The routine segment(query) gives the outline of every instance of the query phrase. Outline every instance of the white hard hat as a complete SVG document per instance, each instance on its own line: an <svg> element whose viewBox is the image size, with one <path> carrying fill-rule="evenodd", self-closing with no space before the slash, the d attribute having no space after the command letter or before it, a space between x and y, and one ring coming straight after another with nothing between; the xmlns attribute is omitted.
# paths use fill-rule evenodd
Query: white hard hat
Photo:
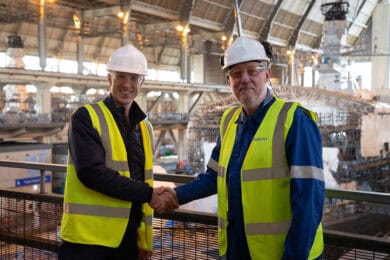
<svg viewBox="0 0 390 260"><path fill-rule="evenodd" d="M145 56L142 52L132 45L129 44L118 49L113 52L106 66L107 70L114 71L132 73L142 75L147 75L147 61Z"/></svg>
<svg viewBox="0 0 390 260"><path fill-rule="evenodd" d="M226 71L225 70L233 65L245 62L254 61L265 61L269 62L269 58L267 56L263 45L257 40L246 37L241 36L236 39L232 43L227 49L223 58L223 64L222 70Z"/></svg>

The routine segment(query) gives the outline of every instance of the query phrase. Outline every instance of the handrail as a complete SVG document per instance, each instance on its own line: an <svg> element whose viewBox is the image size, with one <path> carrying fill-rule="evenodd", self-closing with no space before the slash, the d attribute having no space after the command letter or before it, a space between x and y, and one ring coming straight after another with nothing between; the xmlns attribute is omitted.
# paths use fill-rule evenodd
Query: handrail
<svg viewBox="0 0 390 260"><path fill-rule="evenodd" d="M356 191L336 189L332 189L326 188L326 197L329 198L343 199L347 200L360 201L390 205L390 193L369 192L363 191ZM7 167L16 168L31 169L45 171L53 171L66 172L66 165L32 162L26 162L7 160L9 161L0 160L0 167ZM182 183L187 183L191 181L196 178L196 176L179 174L154 173L154 179L160 181ZM41 174L41 178L43 178L40 183L44 183L44 175Z"/></svg>
<svg viewBox="0 0 390 260"><path fill-rule="evenodd" d="M4 161L6 160L0 160L0 167L18 168L23 169L29 169L45 171L49 171L66 172L67 165L57 164L48 163L32 162L26 162L10 160ZM172 174L154 173L154 179L160 181L170 182L187 183L194 179L196 177L194 176L178 174ZM44 180L44 176L40 177Z"/></svg>
<svg viewBox="0 0 390 260"><path fill-rule="evenodd" d="M383 204L390 205L390 193L371 192L363 191L346 190L336 189L326 189L325 193L327 198L334 198L348 200L358 201Z"/></svg>
<svg viewBox="0 0 390 260"><path fill-rule="evenodd" d="M370 236L334 230L324 227L324 239L327 245L356 248L378 252L390 253L389 240L384 238ZM353 191L334 189L326 189L326 197L331 198L360 201L390 205L390 194L385 193L358 191ZM192 222L217 226L217 217L215 213L207 213L194 211L183 209L178 209L173 212L164 214L155 213L155 217L178 220L186 222ZM64 195L44 193L20 192L13 189L7 189L1 188L0 192L4 197L17 198L22 198L30 200L38 200L44 202L53 202L57 204L62 204ZM5 167L29 169L40 170L41 172L50 171L55 171L66 172L66 165L42 163L0 160L0 167ZM6 238L10 241L20 244L31 245L36 248L43 248L50 251L55 251L58 246L58 242L29 240L22 240L18 237L10 237L0 233L0 241ZM193 176L176 174L155 174L155 179L161 181L169 181L179 183L186 183L197 177ZM40 244L46 244L45 248Z"/></svg>

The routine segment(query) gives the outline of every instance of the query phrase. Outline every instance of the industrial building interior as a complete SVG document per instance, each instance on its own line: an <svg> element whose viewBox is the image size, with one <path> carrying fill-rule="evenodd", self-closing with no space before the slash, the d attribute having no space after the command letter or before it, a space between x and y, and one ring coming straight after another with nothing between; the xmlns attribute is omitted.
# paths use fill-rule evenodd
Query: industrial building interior
<svg viewBox="0 0 390 260"><path fill-rule="evenodd" d="M137 102L147 114L155 130L154 156L156 180L173 185L188 181L204 171L219 130L219 122L225 108L239 104L232 95L220 65L221 57L234 38L246 36L272 45L271 88L275 96L300 103L317 113L322 136L324 171L327 195L324 211L325 245L324 259L390 259L390 129L390 0L380 0L122 0L0 0L0 259L55 259L59 242L58 227L62 212L62 199L67 159L67 134L69 115L80 106L106 97L108 85L105 66L112 52L124 44L133 44L145 54L148 62L148 74ZM216 238L215 197L183 206L170 215L156 215L153 224L155 228L155 243L153 259L218 259Z"/></svg>

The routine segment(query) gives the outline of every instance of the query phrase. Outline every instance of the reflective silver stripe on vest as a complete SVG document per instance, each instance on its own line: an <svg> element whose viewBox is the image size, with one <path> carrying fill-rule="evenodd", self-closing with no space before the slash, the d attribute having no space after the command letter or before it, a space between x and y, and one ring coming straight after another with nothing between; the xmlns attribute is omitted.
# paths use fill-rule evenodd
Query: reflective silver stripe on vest
<svg viewBox="0 0 390 260"><path fill-rule="evenodd" d="M317 167L311 166L292 166L291 169L291 178L309 178L316 179L322 181L324 181L323 170Z"/></svg>
<svg viewBox="0 0 390 260"><path fill-rule="evenodd" d="M232 117L239 107L234 107L234 108L230 110L228 114L226 115L224 123L222 129L222 136L219 138L221 138L221 142L222 144L222 139L224 136L226 132L228 125L231 120Z"/></svg>
<svg viewBox="0 0 390 260"><path fill-rule="evenodd" d="M144 216L143 221L144 221L146 226L151 226L153 221L153 217L151 216Z"/></svg>
<svg viewBox="0 0 390 260"><path fill-rule="evenodd" d="M117 171L127 171L129 170L127 161L120 161L112 160L112 152L108 127L107 121L101 108L96 102L95 104L91 104L91 105L94 109L98 117L101 129L101 138L103 145L105 149L105 163L107 167Z"/></svg>
<svg viewBox="0 0 390 260"><path fill-rule="evenodd" d="M273 137L272 148L273 153L272 158L272 168L255 169L249 170L244 170L242 175L243 181L250 181L267 180L274 179L289 178L289 172L287 167L285 167L285 154L284 131L284 127L287 116L287 114L293 103L287 101L283 106L280 112L276 123Z"/></svg>
<svg viewBox="0 0 390 260"><path fill-rule="evenodd" d="M247 235L273 235L287 233L290 227L291 223L290 221L285 221L287 222L267 223L253 223L245 224L246 232Z"/></svg>
<svg viewBox="0 0 390 260"><path fill-rule="evenodd" d="M153 179L153 170L145 170L145 180L152 179Z"/></svg>
<svg viewBox="0 0 390 260"><path fill-rule="evenodd" d="M74 164L72 159L69 153L68 155L68 164L72 164L73 165Z"/></svg>
<svg viewBox="0 0 390 260"><path fill-rule="evenodd" d="M285 167L285 154L284 133L285 127L284 127L289 109L290 109L293 104L292 102L286 102L283 106L279 114L275 128L273 138L273 148L272 146L273 153L272 157L273 163L272 161L272 166L277 168L280 167Z"/></svg>
<svg viewBox="0 0 390 260"><path fill-rule="evenodd" d="M222 229L226 229L224 228L226 227L225 220L221 218L218 218L218 227Z"/></svg>
<svg viewBox="0 0 390 260"><path fill-rule="evenodd" d="M219 166L218 171L218 175L216 176L224 178L225 174L225 167Z"/></svg>
<svg viewBox="0 0 390 260"><path fill-rule="evenodd" d="M208 162L207 167L208 167L213 170L213 171L218 172L218 162L214 160L211 158L210 158Z"/></svg>
<svg viewBox="0 0 390 260"><path fill-rule="evenodd" d="M73 214L87 215L94 216L110 217L115 218L129 218L130 212L130 208L119 208L103 206L91 205L72 203L64 203L64 213Z"/></svg>
<svg viewBox="0 0 390 260"><path fill-rule="evenodd" d="M152 154L154 154L154 137L151 123L149 122L151 121L145 120L145 125L146 125L148 130L151 143L152 149ZM142 137L145 138L147 137Z"/></svg>
<svg viewBox="0 0 390 260"><path fill-rule="evenodd" d="M280 168L268 168L260 169L244 170L242 176L242 180L245 182L250 181L267 180L276 179L289 178L289 172L288 168L284 167Z"/></svg>

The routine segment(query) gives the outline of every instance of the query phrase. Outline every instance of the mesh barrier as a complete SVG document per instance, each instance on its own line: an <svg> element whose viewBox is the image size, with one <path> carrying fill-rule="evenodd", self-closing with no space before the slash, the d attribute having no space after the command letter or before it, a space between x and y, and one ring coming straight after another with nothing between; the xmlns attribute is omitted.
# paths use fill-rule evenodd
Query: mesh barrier
<svg viewBox="0 0 390 260"><path fill-rule="evenodd" d="M154 251L152 259L218 259L217 234L217 230L215 226L213 226L191 222L180 221L174 220L157 219L153 222L154 230Z"/></svg>
<svg viewBox="0 0 390 260"><path fill-rule="evenodd" d="M0 260L18 260L25 259L30 260L56 259L58 247L60 245L59 230L62 213L63 196L24 193L6 190L0 190ZM180 210L170 214L156 215L153 222L154 230L154 251L151 259L218 259L218 255L216 218L214 215ZM326 246L323 255L323 259L390 259L390 247L389 234L382 235L382 240L369 239L368 236L353 235L337 231L325 230L324 237ZM383 230L387 230L386 224L390 222L384 221ZM374 208L370 208L371 213Z"/></svg>
<svg viewBox="0 0 390 260"><path fill-rule="evenodd" d="M347 260L351 259L368 260L377 260L381 259L385 260L389 259L389 255L384 253L380 253L373 251L355 249L339 246L326 245L325 248L323 255L323 259L334 259Z"/></svg>
<svg viewBox="0 0 390 260"><path fill-rule="evenodd" d="M59 244L59 229L62 213L62 198L20 193L19 192L1 191L0 204L0 259L56 259L56 251Z"/></svg>

